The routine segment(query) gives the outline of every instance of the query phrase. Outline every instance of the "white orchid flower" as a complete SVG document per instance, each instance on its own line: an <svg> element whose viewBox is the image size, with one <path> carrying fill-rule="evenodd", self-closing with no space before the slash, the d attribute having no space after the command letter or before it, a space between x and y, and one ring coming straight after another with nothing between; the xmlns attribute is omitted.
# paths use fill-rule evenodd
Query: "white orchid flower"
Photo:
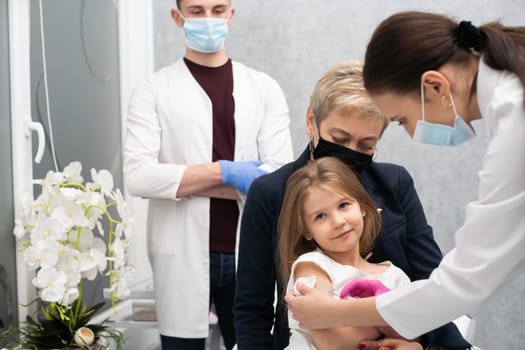
<svg viewBox="0 0 525 350"><path fill-rule="evenodd" d="M112 258L111 258L114 264L115 269L119 269L120 267L125 265L126 261L126 255L125 257L126 250L126 246L127 246L125 241L118 239L116 239L112 244L113 254Z"/></svg>
<svg viewBox="0 0 525 350"><path fill-rule="evenodd" d="M135 271L132 267L128 266L120 269L116 269L113 273L113 283L110 289L111 293L113 293L119 298L125 298L130 295L129 282L130 281L135 279Z"/></svg>
<svg viewBox="0 0 525 350"><path fill-rule="evenodd" d="M78 260L79 252L75 249L71 248L71 247L63 245L59 247L58 254L58 260L55 266L58 270L63 271L67 274L67 278L66 287L72 287L77 285L81 282L80 265Z"/></svg>
<svg viewBox="0 0 525 350"><path fill-rule="evenodd" d="M96 249L91 249L87 252L82 252L79 257L80 269L81 273L89 280L93 280L96 276L99 271L101 272L104 271L107 265L107 259L104 252Z"/></svg>
<svg viewBox="0 0 525 350"><path fill-rule="evenodd" d="M36 215L35 210L35 205L38 204L34 202L33 199L32 195L29 193L24 193L22 197L21 206L22 208L19 219L20 220L25 224L26 224L30 225L34 223Z"/></svg>
<svg viewBox="0 0 525 350"><path fill-rule="evenodd" d="M54 208L50 216L59 220L69 229L73 227L87 227L89 223L88 219L84 216L84 210L81 205L79 205L73 201L63 201L59 207Z"/></svg>
<svg viewBox="0 0 525 350"><path fill-rule="evenodd" d="M58 172L49 171L43 181L47 184L50 185L55 186L61 184L65 181L65 177L62 173ZM45 186L43 187L49 188L49 186Z"/></svg>
<svg viewBox="0 0 525 350"><path fill-rule="evenodd" d="M97 229L101 236L104 236L105 234L104 228L101 222L100 221L99 219L97 222L96 220L96 225Z"/></svg>
<svg viewBox="0 0 525 350"><path fill-rule="evenodd" d="M17 239L20 239L24 237L27 232L24 223L19 219L15 219L15 226L13 232Z"/></svg>
<svg viewBox="0 0 525 350"><path fill-rule="evenodd" d="M85 197L85 192L78 188L72 187L61 187L59 191L59 195L65 199L71 201L82 202L82 198Z"/></svg>
<svg viewBox="0 0 525 350"><path fill-rule="evenodd" d="M83 177L82 179L81 173L82 167L80 162L76 161L69 163L63 170L63 175L68 182L79 183L79 184L83 182Z"/></svg>
<svg viewBox="0 0 525 350"><path fill-rule="evenodd" d="M57 303L54 307L69 307L80 295L80 289L83 279L94 280L100 272L110 276L112 298L121 298L129 295L129 280L134 279L134 269L126 265L126 254L133 227L133 218L120 190L114 188L113 177L108 170L91 170L92 182L83 185L81 162L72 162L61 172L49 171L41 182L41 192L34 201L31 193L26 193L22 198L22 209L15 221L13 233L18 239L22 239L24 259L28 269L37 271L36 277L32 281L43 301ZM109 255L106 242L101 239L104 235L104 230L108 230L112 245ZM112 261L108 272L108 261Z"/></svg>
<svg viewBox="0 0 525 350"><path fill-rule="evenodd" d="M48 217L42 214L38 214L35 225L31 233L31 242L35 243L43 239L52 239L58 241L62 241L66 239L66 227L63 222L57 219L52 217Z"/></svg>
<svg viewBox="0 0 525 350"><path fill-rule="evenodd" d="M40 296L44 301L53 302L61 302L64 294L66 290L65 285L67 278L64 272L58 271L52 267L44 267L40 269L35 278L33 278L32 282L34 286L41 289Z"/></svg>
<svg viewBox="0 0 525 350"><path fill-rule="evenodd" d="M65 284L66 287L77 287L80 282L82 277L80 271L77 269L64 268L60 268L60 271L63 271L66 275L67 278Z"/></svg>
<svg viewBox="0 0 525 350"><path fill-rule="evenodd" d="M32 195L28 193L24 193L22 197L22 209L19 215L15 220L15 225L13 233L19 239L23 238L30 228L35 223L36 219L36 211L34 206L38 203L34 202L33 201Z"/></svg>
<svg viewBox="0 0 525 350"><path fill-rule="evenodd" d="M73 230L69 232L68 238L70 243L72 247L76 247L79 252L84 252L90 249L93 245L94 239L95 239L94 234L92 231L86 228L82 228L78 233L78 230Z"/></svg>
<svg viewBox="0 0 525 350"><path fill-rule="evenodd" d="M77 287L71 287L73 288L68 288L64 293L63 295L62 304L67 306L69 305L76 300L79 296L79 291Z"/></svg>
<svg viewBox="0 0 525 350"><path fill-rule="evenodd" d="M85 207L90 209L85 213L89 221L89 226L92 230L96 226L102 235L104 235L104 231L102 227L102 219L105 213L105 209L106 205L104 196L101 193L94 191L86 193L83 203Z"/></svg>
<svg viewBox="0 0 525 350"><path fill-rule="evenodd" d="M106 195L110 193L113 189L114 184L112 174L108 170L104 169L97 172L95 169L91 169L91 175L93 183L88 183L87 185L89 189L96 189L100 188L102 192Z"/></svg>
<svg viewBox="0 0 525 350"><path fill-rule="evenodd" d="M118 189L117 189L109 195L111 198L116 201L117 205L117 210L120 217L122 218L130 215L130 212L126 202L120 190Z"/></svg>
<svg viewBox="0 0 525 350"><path fill-rule="evenodd" d="M126 235L128 239L134 239L133 232L134 219L130 216L123 218L121 223L117 224L115 228L115 233L116 237L120 238L124 234Z"/></svg>
<svg viewBox="0 0 525 350"><path fill-rule="evenodd" d="M119 238L123 235L124 231L124 227L122 223L120 223L116 225L115 230L115 235L118 239Z"/></svg>
<svg viewBox="0 0 525 350"><path fill-rule="evenodd" d="M45 213L46 215L50 212L50 208L52 208L56 205L53 203L57 200L56 193L51 193L47 191L43 190L41 194L36 198L32 204L32 209L34 213L33 215L34 217L36 213Z"/></svg>
<svg viewBox="0 0 525 350"><path fill-rule="evenodd" d="M39 293L39 295L42 300L47 302L51 302L62 303L63 299L63 295L66 288L62 286L57 284L52 287L43 288Z"/></svg>
<svg viewBox="0 0 525 350"><path fill-rule="evenodd" d="M46 175L46 177L41 181L42 191L43 194L48 193L54 193L59 189L61 184L65 181L65 178L63 174L58 172L49 171Z"/></svg>
<svg viewBox="0 0 525 350"><path fill-rule="evenodd" d="M37 251L35 247L31 246L28 246L24 251L24 259L27 269L31 271L36 269L40 267L40 260L38 257Z"/></svg>
<svg viewBox="0 0 525 350"><path fill-rule="evenodd" d="M96 262L92 257L89 252L84 252L79 255L79 270L80 268L82 278L86 278L89 280L94 280L96 277L98 271Z"/></svg>
<svg viewBox="0 0 525 350"><path fill-rule="evenodd" d="M24 252L24 259L29 270L33 270L39 267L51 267L55 266L58 260L58 255L59 243L54 240L50 239L43 239L36 242L36 244L28 247Z"/></svg>
<svg viewBox="0 0 525 350"><path fill-rule="evenodd" d="M101 239L97 237L95 237L92 244L92 249L95 249L100 251L105 254L107 250L106 247L106 243Z"/></svg>

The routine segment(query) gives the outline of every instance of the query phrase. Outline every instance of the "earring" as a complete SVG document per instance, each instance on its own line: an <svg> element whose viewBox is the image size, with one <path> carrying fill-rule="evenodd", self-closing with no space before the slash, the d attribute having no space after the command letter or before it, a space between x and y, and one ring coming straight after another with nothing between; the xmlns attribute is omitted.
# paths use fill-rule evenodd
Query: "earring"
<svg viewBox="0 0 525 350"><path fill-rule="evenodd" d="M446 95L442 95L441 100L442 106L449 107L449 109L452 105L451 101L450 100L449 98L447 102L447 97Z"/></svg>

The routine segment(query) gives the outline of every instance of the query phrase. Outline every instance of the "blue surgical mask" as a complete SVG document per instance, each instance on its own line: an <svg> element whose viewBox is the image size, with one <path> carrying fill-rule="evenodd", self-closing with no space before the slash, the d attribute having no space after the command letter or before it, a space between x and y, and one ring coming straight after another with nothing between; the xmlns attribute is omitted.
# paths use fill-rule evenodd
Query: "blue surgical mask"
<svg viewBox="0 0 525 350"><path fill-rule="evenodd" d="M476 135L474 131L457 113L453 97L450 92L449 95L455 119L453 127L447 125L432 123L425 121L424 92L424 87L421 83L421 94L422 116L422 120L418 120L413 136L413 140L419 142L427 144L449 146L456 146L472 138Z"/></svg>
<svg viewBox="0 0 525 350"><path fill-rule="evenodd" d="M218 18L185 18L181 15L184 20L183 28L186 35L186 43L188 47L196 51L204 53L213 53L221 50L224 46L224 41L228 33L228 19Z"/></svg>

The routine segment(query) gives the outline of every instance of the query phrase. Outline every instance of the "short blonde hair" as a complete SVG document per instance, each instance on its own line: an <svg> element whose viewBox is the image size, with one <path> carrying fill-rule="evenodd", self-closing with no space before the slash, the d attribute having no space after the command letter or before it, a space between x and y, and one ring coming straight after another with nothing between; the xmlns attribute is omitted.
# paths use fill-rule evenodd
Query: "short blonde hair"
<svg viewBox="0 0 525 350"><path fill-rule="evenodd" d="M310 98L310 107L312 111L317 125L333 111L339 111L345 113L351 113L356 112L363 117L368 117L379 118L384 120L384 125L382 131L384 131L389 122L374 103L364 88L362 70L363 66L361 62L357 61L347 61L338 64L333 67L322 76L316 84Z"/></svg>

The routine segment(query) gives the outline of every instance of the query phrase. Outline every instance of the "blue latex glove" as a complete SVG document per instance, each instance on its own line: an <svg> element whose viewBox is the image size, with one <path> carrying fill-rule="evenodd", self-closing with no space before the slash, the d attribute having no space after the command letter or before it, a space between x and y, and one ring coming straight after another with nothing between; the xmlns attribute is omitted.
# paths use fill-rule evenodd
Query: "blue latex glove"
<svg viewBox="0 0 525 350"><path fill-rule="evenodd" d="M252 182L258 177L268 173L264 170L257 167L262 164L262 161L240 161L236 162L227 160L219 160L218 162L221 168L222 176L222 184L229 185L243 193L247 193Z"/></svg>

